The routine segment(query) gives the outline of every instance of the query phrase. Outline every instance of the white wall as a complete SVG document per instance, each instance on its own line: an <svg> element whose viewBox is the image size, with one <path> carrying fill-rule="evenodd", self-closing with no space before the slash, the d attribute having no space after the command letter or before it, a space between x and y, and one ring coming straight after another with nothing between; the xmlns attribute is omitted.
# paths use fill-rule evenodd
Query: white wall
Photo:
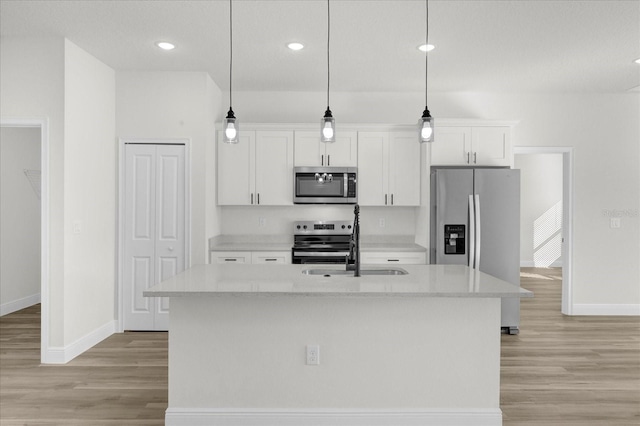
<svg viewBox="0 0 640 426"><path fill-rule="evenodd" d="M514 167L521 170L521 208L520 257L522 266L535 266L544 267L561 264L562 212L563 159L561 154L517 154L515 158Z"/></svg>
<svg viewBox="0 0 640 426"><path fill-rule="evenodd" d="M102 327L112 327L114 319L116 211L116 176L115 101L115 74L113 70L66 39L65 44L65 143L64 147L65 163L64 183L65 219L65 254L64 273L65 333L64 340L66 346Z"/></svg>
<svg viewBox="0 0 640 426"><path fill-rule="evenodd" d="M116 78L116 92L117 106L116 133L119 138L148 138L167 139L186 138L191 140L191 264L206 263L208 232L217 234L219 230L218 209L215 205L215 175L209 165L216 163L214 123L222 120L220 104L220 91L206 73L200 72L118 72Z"/></svg>
<svg viewBox="0 0 640 426"><path fill-rule="evenodd" d="M640 304L640 221L637 213L640 208L640 97L637 93L618 94L502 94L454 92L450 93L431 93L429 107L437 122L439 117L508 120L520 121L512 133L515 146L565 146L574 148L574 227L573 302L580 305L615 304ZM415 124L423 109L423 94L417 93L332 93L331 108L336 119L337 132L341 123L384 123ZM325 109L322 93L296 92L234 92L234 110L238 118L246 122L317 122ZM621 229L610 229L607 213L613 210L631 212L623 217Z"/></svg>
<svg viewBox="0 0 640 426"><path fill-rule="evenodd" d="M39 128L3 127L0 130L0 235L2 236L0 246L0 315L4 315L31 305L40 301L40 244L40 202L38 193L33 189L23 170L40 171L41 132Z"/></svg>
<svg viewBox="0 0 640 426"><path fill-rule="evenodd" d="M64 164L64 38L13 38L1 37L0 42L0 109L3 118L11 117L24 118L46 118L48 122L49 158L49 205L50 211L48 224L49 228L49 330L48 341L50 346L62 346L64 333Z"/></svg>

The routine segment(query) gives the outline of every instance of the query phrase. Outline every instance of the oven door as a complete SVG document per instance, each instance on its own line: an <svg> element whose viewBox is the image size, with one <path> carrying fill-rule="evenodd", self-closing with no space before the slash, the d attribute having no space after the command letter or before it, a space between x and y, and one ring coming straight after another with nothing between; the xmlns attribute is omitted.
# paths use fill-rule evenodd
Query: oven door
<svg viewBox="0 0 640 426"><path fill-rule="evenodd" d="M329 251L315 250L316 251L308 250L304 250L293 248L292 252L292 264L345 264L349 255L349 251L337 251L333 250Z"/></svg>

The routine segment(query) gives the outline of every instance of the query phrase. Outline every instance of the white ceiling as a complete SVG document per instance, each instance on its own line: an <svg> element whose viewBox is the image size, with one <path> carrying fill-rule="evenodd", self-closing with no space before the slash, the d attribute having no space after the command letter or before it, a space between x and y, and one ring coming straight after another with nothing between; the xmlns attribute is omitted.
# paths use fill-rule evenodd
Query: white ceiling
<svg viewBox="0 0 640 426"><path fill-rule="evenodd" d="M640 57L640 0L578 1L529 1L431 0L429 4L430 20L429 41L437 47L429 56L429 91L558 92L601 92L622 93L640 85L640 66L632 61ZM118 1L0 0L0 32L3 37L42 36L65 37L116 70L207 71L223 91L229 88L229 2L225 0L200 1L138 0ZM327 10L325 0L233 0L233 89L241 91L325 91L327 82L326 55ZM425 5L423 0L331 0L331 91L424 91L424 55L415 48L425 40ZM164 52L153 45L158 40L172 41L178 46L174 51ZM305 44L306 48L298 53L286 49L286 43L296 40Z"/></svg>

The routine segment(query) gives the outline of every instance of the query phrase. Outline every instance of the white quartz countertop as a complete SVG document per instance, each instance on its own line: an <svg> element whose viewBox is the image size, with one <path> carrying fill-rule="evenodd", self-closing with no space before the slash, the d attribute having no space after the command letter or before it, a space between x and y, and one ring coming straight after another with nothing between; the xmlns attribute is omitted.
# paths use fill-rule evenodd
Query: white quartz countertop
<svg viewBox="0 0 640 426"><path fill-rule="evenodd" d="M329 270L343 269L336 265L295 265L291 264L275 265L247 264L199 264L150 288L142 294L147 297L214 296L227 295L252 296L371 296L394 297L402 296L439 297L533 297L533 293L484 273L474 270L462 265L401 265L401 268L407 271L408 275L364 275L360 277L349 275L333 275L328 277L321 275L306 275L301 272L307 269L325 269ZM362 265L362 269L388 269L379 265Z"/></svg>

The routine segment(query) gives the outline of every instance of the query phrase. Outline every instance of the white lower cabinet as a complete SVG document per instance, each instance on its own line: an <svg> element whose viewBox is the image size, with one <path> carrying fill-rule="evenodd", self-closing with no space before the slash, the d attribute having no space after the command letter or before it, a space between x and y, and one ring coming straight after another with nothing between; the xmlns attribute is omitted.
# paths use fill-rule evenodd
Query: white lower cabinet
<svg viewBox="0 0 640 426"><path fill-rule="evenodd" d="M210 251L210 263L252 263L252 252L244 251L224 252Z"/></svg>
<svg viewBox="0 0 640 426"><path fill-rule="evenodd" d="M291 264L292 260L291 255L291 251L282 251L266 252L261 251L257 252L252 252L252 264Z"/></svg>
<svg viewBox="0 0 640 426"><path fill-rule="evenodd" d="M235 263L258 264L291 264L291 251L257 251L253 252L249 251L231 251L227 252L221 251L210 251L210 263Z"/></svg>
<svg viewBox="0 0 640 426"><path fill-rule="evenodd" d="M361 263L366 264L426 264L426 252L361 252Z"/></svg>

